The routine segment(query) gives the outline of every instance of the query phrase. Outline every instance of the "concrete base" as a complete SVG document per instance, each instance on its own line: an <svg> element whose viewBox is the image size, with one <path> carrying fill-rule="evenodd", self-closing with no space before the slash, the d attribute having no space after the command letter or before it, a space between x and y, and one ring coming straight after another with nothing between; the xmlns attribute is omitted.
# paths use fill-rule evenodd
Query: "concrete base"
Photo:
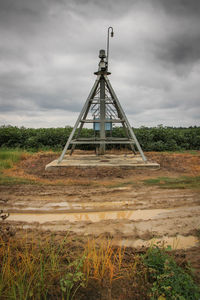
<svg viewBox="0 0 200 300"><path fill-rule="evenodd" d="M161 166L157 163L148 161L144 163L140 155L129 155L126 154L122 155L105 155L101 156L93 155L74 155L72 156L66 155L63 160L59 164L57 159L53 161L47 165L46 164L45 170L54 170L55 168L66 167L77 167L81 168L96 167L118 167L134 169L159 169L160 167Z"/></svg>

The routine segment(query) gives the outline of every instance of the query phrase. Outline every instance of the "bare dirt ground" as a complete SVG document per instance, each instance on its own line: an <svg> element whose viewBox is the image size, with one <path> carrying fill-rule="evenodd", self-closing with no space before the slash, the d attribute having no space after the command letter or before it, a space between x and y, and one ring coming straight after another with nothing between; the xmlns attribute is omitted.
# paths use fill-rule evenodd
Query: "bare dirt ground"
<svg viewBox="0 0 200 300"><path fill-rule="evenodd" d="M28 156L13 169L5 171L8 176L15 176L31 180L36 184L24 184L5 186L0 186L0 208L10 213L7 223L20 229L19 232L31 232L35 230L41 234L48 232L54 232L61 237L69 232L83 238L94 237L111 238L114 244L137 248L148 245L153 242L171 244L175 250L183 251L198 273L200 269L200 248L197 234L200 228L200 190L191 188L185 189L163 189L159 186L150 186L145 184L144 179L161 177L178 178L182 176L200 176L200 152L194 154L184 153L146 153L148 158L160 163L160 170L132 170L116 168L100 168L81 169L73 167L54 171L45 171L45 165L58 157L52 153L38 153L34 155Z"/></svg>

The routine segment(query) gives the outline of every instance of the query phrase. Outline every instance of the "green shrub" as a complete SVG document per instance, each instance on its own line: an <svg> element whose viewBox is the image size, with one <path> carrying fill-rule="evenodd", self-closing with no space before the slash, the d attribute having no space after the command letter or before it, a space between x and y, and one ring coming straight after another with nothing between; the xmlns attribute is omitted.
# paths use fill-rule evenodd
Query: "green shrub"
<svg viewBox="0 0 200 300"><path fill-rule="evenodd" d="M200 127L178 128L160 126L150 128L146 127L135 128L134 131L144 151L168 151L191 150L200 150ZM65 145L73 127L67 126L64 128L42 128L36 129L23 127L19 128L15 126L0 126L0 147L18 147L28 149L33 148L37 150L43 147L49 147L52 149L61 150ZM114 127L112 131L112 137L126 137L122 127ZM82 128L81 137L87 137L94 136L94 132L92 129ZM94 149L94 145L78 145L77 148L87 150ZM120 145L113 145L116 149L120 149ZM110 135L109 131L106 135ZM109 149L112 146L108 145Z"/></svg>
<svg viewBox="0 0 200 300"><path fill-rule="evenodd" d="M152 286L150 296L152 300L162 299L173 300L199 300L200 296L200 290L194 282L189 270L185 270L179 266L177 264L173 258L169 255L165 249L162 249L156 246L152 246L154 247L149 248L147 252L143 258L144 259L144 263L149 269L149 278L152 283Z"/></svg>

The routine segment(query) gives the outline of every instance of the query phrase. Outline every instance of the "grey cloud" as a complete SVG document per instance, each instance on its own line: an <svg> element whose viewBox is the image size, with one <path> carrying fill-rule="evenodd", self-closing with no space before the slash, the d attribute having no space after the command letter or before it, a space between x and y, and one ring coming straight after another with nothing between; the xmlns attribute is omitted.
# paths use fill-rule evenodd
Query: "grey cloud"
<svg viewBox="0 0 200 300"><path fill-rule="evenodd" d="M0 0L0 109L3 114L3 123L12 120L13 124L28 125L36 126L36 120L43 126L51 119L51 125L59 126L72 125L86 98L95 79L93 72L97 70L98 60L98 50L105 47L106 42L107 26L114 26L115 36L110 45L110 66L112 73L110 79L126 112L129 113L130 121L136 122L136 126L160 123L171 125L179 124L178 118L185 124L195 125L199 120L196 113L199 109L200 64L199 60L200 46L200 18L199 1L163 0L139 0L135 1L127 0L122 1L116 0L101 1L93 0L33 0ZM28 120L28 116L34 116L34 121Z"/></svg>
<svg viewBox="0 0 200 300"><path fill-rule="evenodd" d="M161 0L156 0L155 2L163 8L164 8L166 12L172 14L176 16L179 15L183 15L187 17L190 16L194 17L195 16L199 16L200 12L200 2L197 0L175 0L167 0L169 1Z"/></svg>
<svg viewBox="0 0 200 300"><path fill-rule="evenodd" d="M200 37L197 38L199 39L192 40L189 38L183 39L178 41L174 40L168 45L163 45L162 50L159 56L160 59L166 60L172 62L176 64L180 64L185 63L183 64L191 63L195 62L200 59Z"/></svg>
<svg viewBox="0 0 200 300"><path fill-rule="evenodd" d="M200 58L200 30L196 31L197 27L200 28L200 21L194 23L194 25L192 28L188 28L180 29L179 32L172 33L170 37L165 40L155 42L155 56L162 61L169 63L171 65L179 66L182 65L192 65L197 62ZM180 28L182 24L180 21Z"/></svg>

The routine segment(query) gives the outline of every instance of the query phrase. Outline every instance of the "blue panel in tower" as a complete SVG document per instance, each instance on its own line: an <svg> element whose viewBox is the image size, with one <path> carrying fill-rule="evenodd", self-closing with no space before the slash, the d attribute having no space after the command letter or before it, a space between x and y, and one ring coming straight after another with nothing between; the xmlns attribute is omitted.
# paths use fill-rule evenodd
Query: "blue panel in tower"
<svg viewBox="0 0 200 300"><path fill-rule="evenodd" d="M93 125L93 130L98 131L100 131L100 123L96 122L94 122ZM110 131L112 130L112 123L111 122L107 122L106 124L105 122L105 130ZM94 120L99 120L99 118L98 118Z"/></svg>

